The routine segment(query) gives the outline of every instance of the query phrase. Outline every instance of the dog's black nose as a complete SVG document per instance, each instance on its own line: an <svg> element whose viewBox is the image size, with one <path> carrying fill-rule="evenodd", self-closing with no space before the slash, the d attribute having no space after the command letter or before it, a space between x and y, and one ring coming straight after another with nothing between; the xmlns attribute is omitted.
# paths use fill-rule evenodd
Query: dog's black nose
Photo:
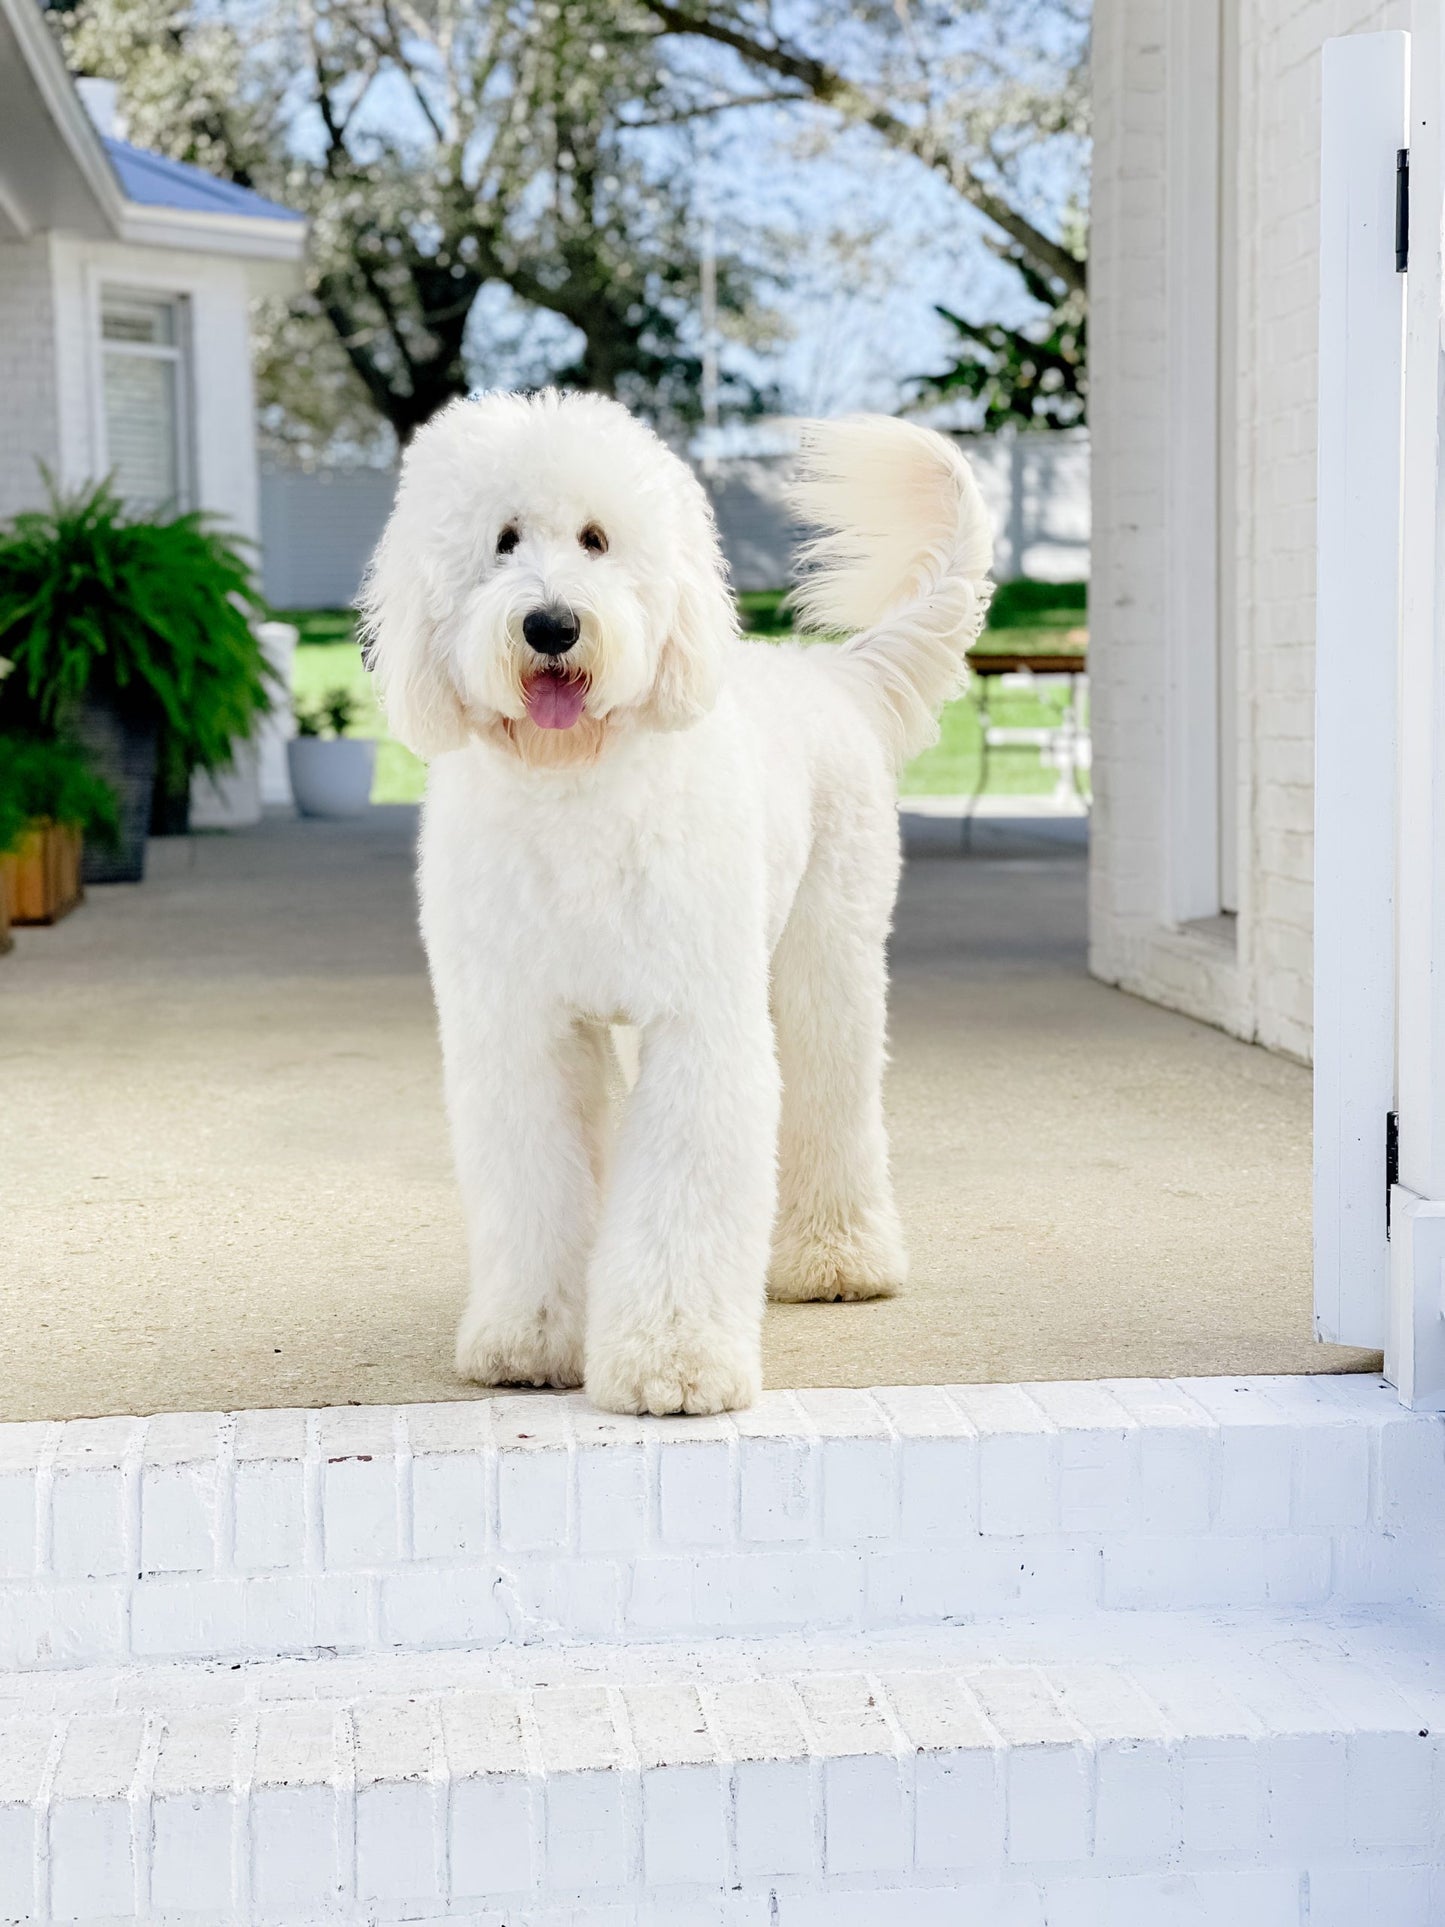
<svg viewBox="0 0 1445 1927"><path fill-rule="evenodd" d="M525 640L532 649L547 656L559 656L567 652L578 640L580 627L577 617L568 609L557 607L532 609L524 617L522 627Z"/></svg>

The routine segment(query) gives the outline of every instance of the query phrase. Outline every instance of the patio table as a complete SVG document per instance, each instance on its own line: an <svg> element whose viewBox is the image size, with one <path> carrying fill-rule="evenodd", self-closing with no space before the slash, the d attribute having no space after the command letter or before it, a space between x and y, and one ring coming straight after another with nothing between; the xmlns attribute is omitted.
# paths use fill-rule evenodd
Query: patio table
<svg viewBox="0 0 1445 1927"><path fill-rule="evenodd" d="M1053 801L1071 809L1077 799L1085 799L1080 780L1082 771L1089 766L1089 737L1084 715L1087 698L1087 648L1073 648L1047 652L975 649L967 653L968 668L978 682L977 698L982 741L978 781L970 801L970 812L986 789L992 752L999 748L1036 747L1058 772ZM1064 709L1057 723L1034 725L1002 725L992 722L989 685L1003 685L1007 679L1014 685L1064 681L1067 685Z"/></svg>

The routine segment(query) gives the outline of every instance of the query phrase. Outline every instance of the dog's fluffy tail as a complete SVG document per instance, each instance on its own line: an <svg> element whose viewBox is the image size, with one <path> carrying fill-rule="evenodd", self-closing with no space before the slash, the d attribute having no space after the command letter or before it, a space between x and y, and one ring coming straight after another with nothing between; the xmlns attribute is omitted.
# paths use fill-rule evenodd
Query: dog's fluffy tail
<svg viewBox="0 0 1445 1927"><path fill-rule="evenodd" d="M891 418L862 415L808 425L790 498L796 515L819 531L801 550L802 577L793 599L805 630L850 634L834 657L837 672L853 681L873 709L899 764L937 739L939 711L961 686L966 651L979 634L991 591L992 536L988 515L970 468L952 441L932 431Z"/></svg>

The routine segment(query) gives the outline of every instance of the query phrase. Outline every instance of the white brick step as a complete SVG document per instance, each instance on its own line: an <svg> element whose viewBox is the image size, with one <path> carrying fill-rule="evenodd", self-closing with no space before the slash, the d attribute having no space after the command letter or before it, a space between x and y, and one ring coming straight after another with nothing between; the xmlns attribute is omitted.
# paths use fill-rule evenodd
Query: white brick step
<svg viewBox="0 0 1445 1927"><path fill-rule="evenodd" d="M267 1921L466 1919L493 1927L1145 1927L1426 1927L1445 1916L1445 1624L1416 1609L1356 1616L1171 1614L1005 1622L889 1639L557 1649L234 1667L195 1665L11 1676L0 1699L0 1918Z"/></svg>
<svg viewBox="0 0 1445 1927"><path fill-rule="evenodd" d="M436 1406L195 1415L0 1426L0 1671L192 1658L370 1653L557 1641L690 1639L929 1627L1006 1614L1246 1607L1297 1608L1438 1596L1445 1570L1445 1424L1406 1412L1380 1378L1322 1377L774 1393L735 1419L662 1421L607 1418L577 1396L531 1395Z"/></svg>

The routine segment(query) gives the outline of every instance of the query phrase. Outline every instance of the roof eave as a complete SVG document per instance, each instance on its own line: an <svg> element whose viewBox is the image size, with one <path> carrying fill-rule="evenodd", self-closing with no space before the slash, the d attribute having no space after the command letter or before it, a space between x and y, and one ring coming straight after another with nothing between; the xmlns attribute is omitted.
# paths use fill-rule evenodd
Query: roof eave
<svg viewBox="0 0 1445 1927"><path fill-rule="evenodd" d="M307 245L308 223L302 219L287 220L270 217L211 213L126 202L121 225L121 238L133 244L200 252L293 268L299 276Z"/></svg>
<svg viewBox="0 0 1445 1927"><path fill-rule="evenodd" d="M98 239L119 233L126 203L99 136L80 99L51 30L34 0L0 0L0 10L18 45L26 67L94 204L96 218L91 234Z"/></svg>

